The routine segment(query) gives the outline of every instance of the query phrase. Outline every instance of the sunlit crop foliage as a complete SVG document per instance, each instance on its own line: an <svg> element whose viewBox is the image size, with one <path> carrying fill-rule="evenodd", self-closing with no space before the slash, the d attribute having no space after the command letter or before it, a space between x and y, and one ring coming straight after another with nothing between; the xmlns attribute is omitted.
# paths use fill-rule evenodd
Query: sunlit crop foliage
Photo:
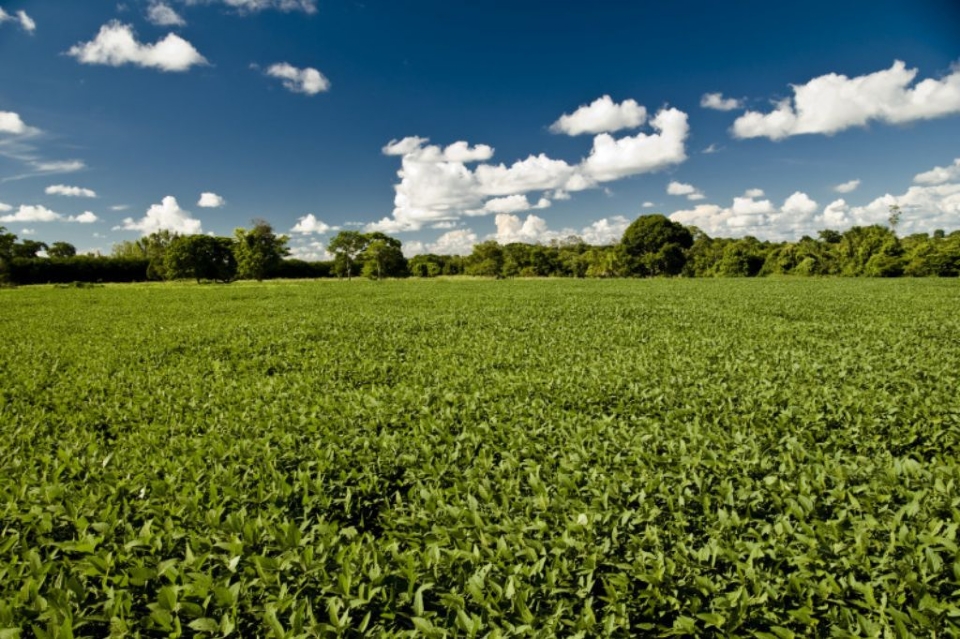
<svg viewBox="0 0 960 639"><path fill-rule="evenodd" d="M822 637L955 636L960 632L960 445L960 287L952 280L438 281L124 286L0 290L0 624L0 637L204 636L567 637L615 636Z"/></svg>

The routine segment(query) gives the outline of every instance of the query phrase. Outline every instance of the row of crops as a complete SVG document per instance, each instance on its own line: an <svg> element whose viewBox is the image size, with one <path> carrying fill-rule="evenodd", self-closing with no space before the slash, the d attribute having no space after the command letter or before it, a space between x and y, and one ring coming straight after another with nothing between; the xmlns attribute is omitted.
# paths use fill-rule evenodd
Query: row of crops
<svg viewBox="0 0 960 639"><path fill-rule="evenodd" d="M960 289L955 281L516 281L320 282L218 286L158 285L0 290L0 605L0 637L258 637L631 637L635 636L800 637L947 637L960 635L960 392Z"/></svg>

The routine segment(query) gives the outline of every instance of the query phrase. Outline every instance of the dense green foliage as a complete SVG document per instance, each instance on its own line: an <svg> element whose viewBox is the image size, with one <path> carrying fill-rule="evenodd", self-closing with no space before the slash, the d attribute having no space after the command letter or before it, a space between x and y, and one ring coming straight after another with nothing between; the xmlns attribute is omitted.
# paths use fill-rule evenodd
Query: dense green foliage
<svg viewBox="0 0 960 639"><path fill-rule="evenodd" d="M792 637L955 636L960 632L958 530L960 523L959 291L956 280L660 280L575 281L571 280L233 284L229 287L169 285L0 289L0 323L13 338L0 341L0 629L2 637L215 636L643 636Z"/></svg>
<svg viewBox="0 0 960 639"><path fill-rule="evenodd" d="M234 243L228 238L199 235L188 235L175 238L166 249L164 260L165 273L168 279L194 278L199 282L206 280L221 282L231 282L238 274L238 261L234 254Z"/></svg>
<svg viewBox="0 0 960 639"><path fill-rule="evenodd" d="M288 236L277 236L270 225L262 220L255 220L253 228L249 230L242 228L236 229L232 249L237 268L237 275L242 279L254 279L258 281L272 277L279 271L282 261L290 252L287 247Z"/></svg>
<svg viewBox="0 0 960 639"><path fill-rule="evenodd" d="M805 236L796 242L768 242L749 236L737 239L711 237L694 227L687 228L658 214L640 216L625 231L619 244L593 247L575 235L545 244L510 243L503 245L492 239L475 244L469 256L421 254L408 260L403 255L401 241L379 232L341 231L327 243L333 262L312 262L283 260L290 253L287 236L277 236L269 224L256 219L253 230L237 229L233 239L218 238L224 250L229 244L239 279L309 278L334 276L349 279L360 274L372 279L466 274L494 278L529 277L562 277L587 278L679 276L690 277L748 277L773 275L883 277L955 277L960 275L960 231L911 234L901 239L895 232L901 215L893 206L888 226L853 227L844 232L821 230L817 239ZM165 253L178 236L163 230L134 241L121 242L113 248L113 257L148 259L147 279L180 279L193 273L219 271L208 264L177 261L181 266L169 272ZM27 283L57 282L61 279L34 279L48 272L42 264L30 270L31 279L21 280L10 275L9 260L15 256L41 261L36 252L46 250L51 257L68 257L73 246L59 241L50 246L27 240L20 242L0 226L0 282ZM86 271L80 270L70 281L88 281ZM227 282L231 277L209 277ZM55 269L59 278L64 266ZM128 278L107 281L132 281Z"/></svg>

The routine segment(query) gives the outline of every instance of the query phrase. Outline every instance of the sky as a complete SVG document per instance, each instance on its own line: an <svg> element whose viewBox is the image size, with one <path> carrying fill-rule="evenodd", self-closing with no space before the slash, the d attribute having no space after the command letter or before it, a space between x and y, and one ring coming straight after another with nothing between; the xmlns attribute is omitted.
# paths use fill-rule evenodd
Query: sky
<svg viewBox="0 0 960 639"><path fill-rule="evenodd" d="M900 234L960 229L960 0L758 2L501 0L434 0L0 0L0 225L24 239L71 242L82 252L109 253L114 244L160 230L227 235L262 218L290 237L294 257L325 260L327 243L339 230L382 231L403 241L405 253L469 253L472 245L485 240L544 242L576 235L593 244L613 243L640 214L661 213L713 236L792 240L823 230L886 222L892 204L902 207Z"/></svg>

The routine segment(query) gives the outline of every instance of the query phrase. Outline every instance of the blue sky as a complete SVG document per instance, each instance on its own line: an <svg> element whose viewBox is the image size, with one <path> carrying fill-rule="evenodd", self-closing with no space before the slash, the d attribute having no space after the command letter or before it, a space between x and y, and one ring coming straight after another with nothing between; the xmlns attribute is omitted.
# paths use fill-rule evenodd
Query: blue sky
<svg viewBox="0 0 960 639"><path fill-rule="evenodd" d="M594 243L615 241L628 223L643 213L660 212L714 235L790 239L825 228L884 222L893 202L904 208L902 232L960 229L960 4L953 0L788 3L488 1L140 0L0 0L0 225L23 237L109 253L112 244L161 228L226 235L260 217L291 236L296 256L319 258L337 229L380 229L403 240L406 252L468 252L472 243L489 239L537 242L577 234Z"/></svg>

